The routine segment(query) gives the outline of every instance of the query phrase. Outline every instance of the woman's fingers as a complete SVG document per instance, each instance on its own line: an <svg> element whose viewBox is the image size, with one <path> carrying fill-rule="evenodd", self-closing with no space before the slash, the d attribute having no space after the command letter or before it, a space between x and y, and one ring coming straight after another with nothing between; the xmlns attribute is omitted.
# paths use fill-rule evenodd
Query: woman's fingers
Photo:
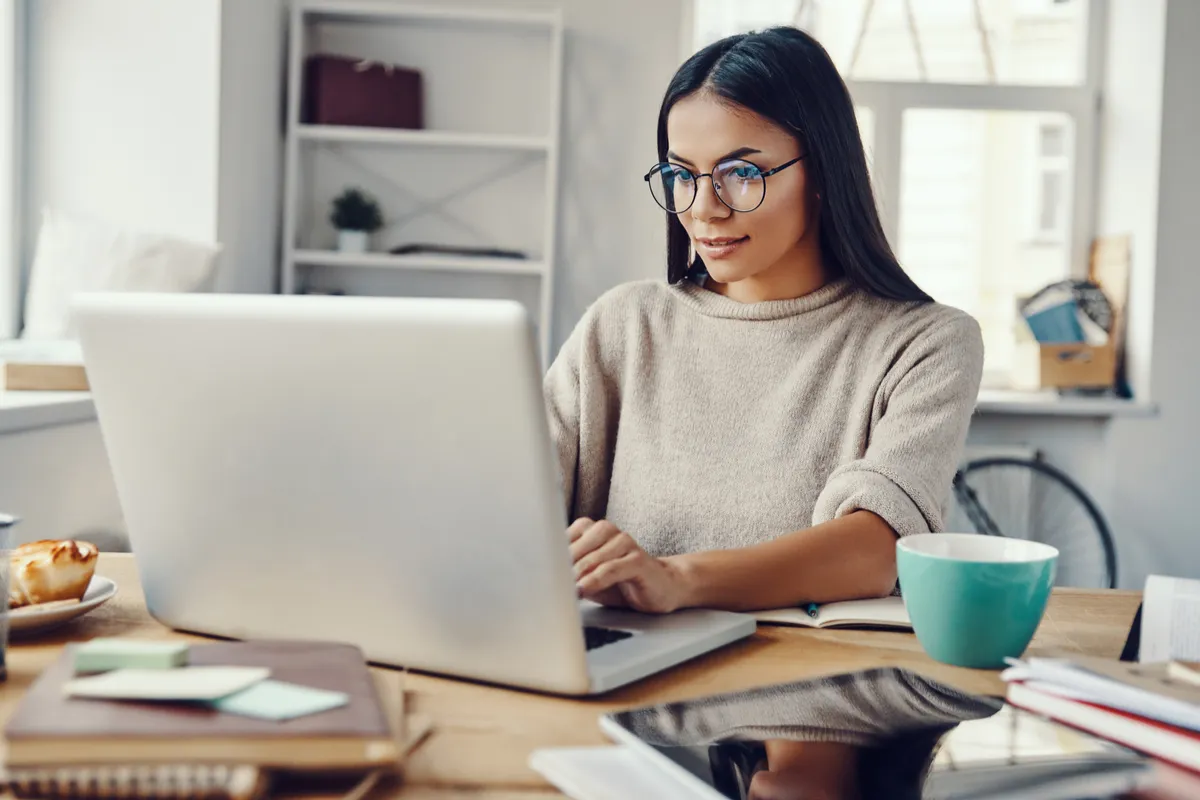
<svg viewBox="0 0 1200 800"><path fill-rule="evenodd" d="M575 577L577 581L599 565L619 558L638 548L633 539L623 532L619 532L596 549L585 555L575 561Z"/></svg>
<svg viewBox="0 0 1200 800"><path fill-rule="evenodd" d="M579 590L586 595L599 594L616 585L639 577L647 568L645 554L638 548L619 558L605 562L596 567L587 575L578 581Z"/></svg>
<svg viewBox="0 0 1200 800"><path fill-rule="evenodd" d="M621 534L620 530L610 522L602 520L592 524L570 543L570 552L573 564L577 562L583 557L597 549L613 538Z"/></svg>
<svg viewBox="0 0 1200 800"><path fill-rule="evenodd" d="M596 522L590 518L582 517L575 520L567 529L567 535L569 543L573 543L589 528Z"/></svg>

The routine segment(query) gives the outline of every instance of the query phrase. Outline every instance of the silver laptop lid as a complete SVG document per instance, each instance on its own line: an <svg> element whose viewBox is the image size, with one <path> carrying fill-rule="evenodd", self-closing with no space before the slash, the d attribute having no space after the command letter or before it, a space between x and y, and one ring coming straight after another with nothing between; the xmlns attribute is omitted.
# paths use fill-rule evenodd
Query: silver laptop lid
<svg viewBox="0 0 1200 800"><path fill-rule="evenodd" d="M88 376L151 614L172 627L234 637L297 637L355 642L375 661L562 692L586 691L587 673L556 466L547 428L532 326L522 306L508 301L129 293L81 295L75 305Z"/></svg>

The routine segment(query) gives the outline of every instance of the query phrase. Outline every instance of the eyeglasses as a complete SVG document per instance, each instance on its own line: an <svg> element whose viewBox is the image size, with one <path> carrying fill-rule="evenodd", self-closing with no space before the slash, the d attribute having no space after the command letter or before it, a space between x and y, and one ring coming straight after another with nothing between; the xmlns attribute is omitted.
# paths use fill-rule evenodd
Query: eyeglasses
<svg viewBox="0 0 1200 800"><path fill-rule="evenodd" d="M741 159L731 159L718 163L711 173L696 174L683 166L666 162L656 164L644 177L657 204L669 213L678 214L686 212L695 202L699 178L709 177L717 196L724 205L736 212L749 212L759 207L765 199L767 178L802 160L807 153L765 172L756 165Z"/></svg>

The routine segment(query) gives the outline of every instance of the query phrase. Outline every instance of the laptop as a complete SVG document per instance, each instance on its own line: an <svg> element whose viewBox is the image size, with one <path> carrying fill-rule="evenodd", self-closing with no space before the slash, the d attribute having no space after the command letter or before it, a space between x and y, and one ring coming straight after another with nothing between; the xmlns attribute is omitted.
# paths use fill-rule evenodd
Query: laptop
<svg viewBox="0 0 1200 800"><path fill-rule="evenodd" d="M605 692L753 634L754 617L710 609L656 616L606 608L578 600L566 535L567 517L545 413L533 325L522 305L511 301L357 297L128 293L79 294L74 307L91 390L150 614L173 629L220 636L333 640L355 643L374 662L571 696Z"/></svg>

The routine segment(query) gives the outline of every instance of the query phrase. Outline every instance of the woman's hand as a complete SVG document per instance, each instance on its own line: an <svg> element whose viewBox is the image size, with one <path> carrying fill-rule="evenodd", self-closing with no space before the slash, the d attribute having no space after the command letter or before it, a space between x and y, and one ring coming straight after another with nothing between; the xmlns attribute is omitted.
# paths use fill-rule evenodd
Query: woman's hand
<svg viewBox="0 0 1200 800"><path fill-rule="evenodd" d="M686 593L684 577L670 560L651 557L629 536L610 522L579 518L567 530L579 595L607 606L626 607L646 613L669 613L683 606Z"/></svg>

